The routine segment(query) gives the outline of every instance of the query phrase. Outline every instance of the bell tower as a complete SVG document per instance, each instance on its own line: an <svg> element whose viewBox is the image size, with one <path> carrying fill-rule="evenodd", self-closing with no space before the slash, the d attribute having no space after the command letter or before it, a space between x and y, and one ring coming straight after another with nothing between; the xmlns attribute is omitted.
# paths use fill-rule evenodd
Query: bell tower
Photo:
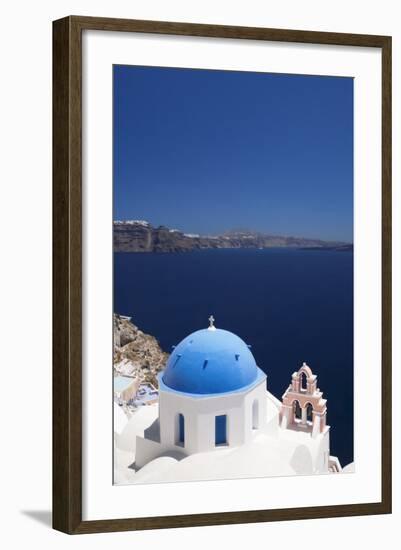
<svg viewBox="0 0 401 550"><path fill-rule="evenodd" d="M323 394L317 386L317 376L313 374L311 368L304 362L300 369L292 374L292 378L291 383L282 397L282 403L280 415L280 424L283 429L291 429L299 431L310 432L313 439L319 434L328 431L329 427L326 425L327 405L327 400L323 398Z"/></svg>

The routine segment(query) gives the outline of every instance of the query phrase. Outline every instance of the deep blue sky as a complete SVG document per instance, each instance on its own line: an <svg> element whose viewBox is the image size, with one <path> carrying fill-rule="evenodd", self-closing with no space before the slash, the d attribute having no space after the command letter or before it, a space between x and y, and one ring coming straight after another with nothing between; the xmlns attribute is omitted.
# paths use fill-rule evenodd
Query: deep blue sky
<svg viewBox="0 0 401 550"><path fill-rule="evenodd" d="M243 228L270 233L353 241L353 80L348 78L128 66L115 66L113 74L114 88L113 110L114 114L114 219L146 219L154 225L162 225L200 234L213 234L236 228Z"/></svg>

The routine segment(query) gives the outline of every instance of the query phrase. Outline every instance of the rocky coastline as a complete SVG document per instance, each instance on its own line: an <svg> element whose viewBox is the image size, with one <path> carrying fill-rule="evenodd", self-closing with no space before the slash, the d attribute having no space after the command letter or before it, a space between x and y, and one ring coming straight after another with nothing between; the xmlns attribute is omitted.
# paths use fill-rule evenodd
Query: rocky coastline
<svg viewBox="0 0 401 550"><path fill-rule="evenodd" d="M129 376L137 380L141 384L150 384L157 388L158 386L157 375L165 366L169 354L163 351L155 337L145 333L138 328L132 321L130 317L126 317L118 314L114 314L114 348L113 367L115 375Z"/></svg>
<svg viewBox="0 0 401 550"><path fill-rule="evenodd" d="M353 247L350 243L297 237L273 235L249 231L233 231L218 235L203 235L185 233L181 231L163 226L154 227L149 222L141 220L130 220L126 221L115 221L113 229L114 252L166 253L185 252L210 249L235 249L244 248L261 249L279 247L320 250L335 250L352 251Z"/></svg>

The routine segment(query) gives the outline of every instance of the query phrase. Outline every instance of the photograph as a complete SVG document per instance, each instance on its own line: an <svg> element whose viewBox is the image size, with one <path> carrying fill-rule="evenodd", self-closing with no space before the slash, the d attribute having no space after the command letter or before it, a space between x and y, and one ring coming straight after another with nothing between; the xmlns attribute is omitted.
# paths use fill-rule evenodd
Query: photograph
<svg viewBox="0 0 401 550"><path fill-rule="evenodd" d="M3 371L16 370L18 388L4 384L1 464L3 497L1 547L7 550L108 550L115 545L144 550L243 550L254 544L281 550L318 543L325 550L376 550L400 536L401 506L398 466L401 462L401 399L397 399L401 376L401 332L401 107L392 97L401 97L401 32L399 2L301 2L163 1L114 2L20 1L3 5L4 73L2 127L4 131L2 226L3 324Z"/></svg>
<svg viewBox="0 0 401 550"><path fill-rule="evenodd" d="M327 474L353 474L359 466L354 463L354 212L354 78L348 77L127 65L113 65L113 209L113 308L110 323L113 430L113 481L115 485Z"/></svg>

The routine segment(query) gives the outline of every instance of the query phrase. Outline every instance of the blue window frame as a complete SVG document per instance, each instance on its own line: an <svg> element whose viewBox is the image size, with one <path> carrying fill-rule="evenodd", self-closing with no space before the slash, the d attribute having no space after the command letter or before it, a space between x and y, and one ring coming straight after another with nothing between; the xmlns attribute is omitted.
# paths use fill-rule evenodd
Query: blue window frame
<svg viewBox="0 0 401 550"><path fill-rule="evenodd" d="M178 441L183 444L185 443L185 422L183 414L180 413L178 418L179 428L179 434Z"/></svg>
<svg viewBox="0 0 401 550"><path fill-rule="evenodd" d="M227 415L220 415L215 417L215 445L226 444L227 442Z"/></svg>

